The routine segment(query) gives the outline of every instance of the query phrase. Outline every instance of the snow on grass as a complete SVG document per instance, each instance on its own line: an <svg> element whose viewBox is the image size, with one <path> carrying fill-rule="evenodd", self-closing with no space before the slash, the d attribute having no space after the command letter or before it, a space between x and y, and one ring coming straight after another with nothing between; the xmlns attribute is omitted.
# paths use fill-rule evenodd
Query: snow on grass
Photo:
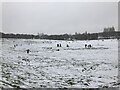
<svg viewBox="0 0 120 90"><path fill-rule="evenodd" d="M12 85L16 85L16 86L29 88L32 87L48 87L52 88L56 87L63 88L61 87L72 88L85 88L83 87L92 88L102 87L106 86L111 87L117 86L118 74L118 41L114 39L107 40L101 41L103 40L80 41L66 41L50 40L24 39L4 39L0 42L2 42L2 54L0 62L2 70L2 78L0 78L0 80L4 81L5 82L0 82L2 87L14 87ZM90 49L86 49L84 48L84 44L92 44L92 48ZM62 47L56 47L57 42L58 43L62 43ZM30 49L31 52L28 55L26 52L27 49ZM70 47L65 47L68 43ZM59 51L56 50L59 49ZM7 83L11 84L9 85ZM15 47L13 46L16 45Z"/></svg>

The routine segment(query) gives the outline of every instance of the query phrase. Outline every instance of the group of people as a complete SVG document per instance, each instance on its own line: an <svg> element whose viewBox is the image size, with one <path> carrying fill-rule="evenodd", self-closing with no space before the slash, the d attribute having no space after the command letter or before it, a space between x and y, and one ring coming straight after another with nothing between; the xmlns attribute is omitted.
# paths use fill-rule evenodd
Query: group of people
<svg viewBox="0 0 120 90"><path fill-rule="evenodd" d="M62 47L61 43L56 45L58 46L56 47ZM68 43L66 46L67 47L69 47ZM59 49L55 50L58 51L59 51Z"/></svg>
<svg viewBox="0 0 120 90"><path fill-rule="evenodd" d="M15 44L14 47L18 46L18 44Z"/></svg>
<svg viewBox="0 0 120 90"><path fill-rule="evenodd" d="M57 47L62 47L62 45L61 44L57 44Z"/></svg>
<svg viewBox="0 0 120 90"><path fill-rule="evenodd" d="M93 46L91 44L87 45L88 44L85 44L85 48L91 48ZM28 55L30 51L30 50L28 48L26 51ZM61 44L57 44L57 47L62 47L62 45ZM67 47L69 47L68 43L66 46ZM59 51L59 49L55 50L58 51Z"/></svg>
<svg viewBox="0 0 120 90"><path fill-rule="evenodd" d="M85 48L91 48L93 46L91 44L87 45L88 44L85 44Z"/></svg>
<svg viewBox="0 0 120 90"><path fill-rule="evenodd" d="M62 47L62 45L61 44L57 44L57 47ZM69 47L68 43L66 46L67 47Z"/></svg>
<svg viewBox="0 0 120 90"><path fill-rule="evenodd" d="M91 48L93 46L91 44L87 44L89 45L85 44L85 48ZM57 47L62 47L62 45L61 44L57 44ZM67 47L69 47L68 43L66 46Z"/></svg>

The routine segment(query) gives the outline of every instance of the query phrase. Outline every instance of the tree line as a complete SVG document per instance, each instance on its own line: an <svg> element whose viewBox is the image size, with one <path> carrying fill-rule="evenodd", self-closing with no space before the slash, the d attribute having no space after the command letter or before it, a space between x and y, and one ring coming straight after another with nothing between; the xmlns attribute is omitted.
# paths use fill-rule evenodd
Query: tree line
<svg viewBox="0 0 120 90"><path fill-rule="evenodd" d="M34 39L39 39L38 35L34 35L26 34L12 34L14 33L7 34L0 32L0 38L10 38L23 39L31 39L36 38Z"/></svg>
<svg viewBox="0 0 120 90"><path fill-rule="evenodd" d="M104 32L96 33L88 33L86 32L81 34L77 32L74 32L76 33L72 35L70 34L55 35L51 35L43 34L44 33L36 35L28 34L12 34L14 33L7 34L0 32L0 38L9 38L24 39L42 39L57 40L90 40L105 39L112 39L110 38L116 39L120 39L120 31L115 31L113 27L107 29L106 27L103 31Z"/></svg>
<svg viewBox="0 0 120 90"><path fill-rule="evenodd" d="M80 33L76 34L72 34L74 35L69 34L55 35L48 35L46 34L40 35L40 39L44 39L57 40L91 40L98 39L98 33L94 33L90 34L91 33L85 34L86 33L81 34Z"/></svg>

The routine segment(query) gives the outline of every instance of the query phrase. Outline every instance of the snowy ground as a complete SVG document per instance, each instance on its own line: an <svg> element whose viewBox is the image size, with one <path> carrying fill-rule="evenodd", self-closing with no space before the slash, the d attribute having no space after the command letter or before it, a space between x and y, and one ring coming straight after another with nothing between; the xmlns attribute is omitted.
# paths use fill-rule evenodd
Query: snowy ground
<svg viewBox="0 0 120 90"><path fill-rule="evenodd" d="M30 88L34 87L38 88L42 87L53 88L57 87L62 88L64 87L69 88L82 88L87 87L87 88L108 87L117 87L118 73L118 40L111 40L113 39L101 41L103 40L80 41L66 41L50 40L24 39L1 39L0 43L2 43L2 48L0 48L0 51L2 51L2 53L0 57L0 65L2 69L1 74L0 83L0 87L14 87L13 85L19 86L21 87ZM86 49L84 48L84 44L92 44L93 48L91 49ZM56 47L57 42L58 43L62 43L62 47ZM26 52L27 49L30 49L31 51L28 55ZM65 47L68 43L70 47ZM17 44L16 48L13 46ZM58 48L61 51L57 51Z"/></svg>

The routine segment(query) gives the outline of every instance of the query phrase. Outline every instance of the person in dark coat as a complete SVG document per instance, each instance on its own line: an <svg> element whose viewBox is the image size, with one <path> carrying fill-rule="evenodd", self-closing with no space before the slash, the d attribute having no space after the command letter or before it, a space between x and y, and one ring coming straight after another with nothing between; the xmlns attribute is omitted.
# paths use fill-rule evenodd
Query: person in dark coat
<svg viewBox="0 0 120 90"><path fill-rule="evenodd" d="M30 51L30 50L28 48L26 51L28 55Z"/></svg>
<svg viewBox="0 0 120 90"><path fill-rule="evenodd" d="M68 43L66 47L69 47Z"/></svg>
<svg viewBox="0 0 120 90"><path fill-rule="evenodd" d="M60 51L58 48L56 51Z"/></svg>
<svg viewBox="0 0 120 90"><path fill-rule="evenodd" d="M16 45L13 46L16 47Z"/></svg>
<svg viewBox="0 0 120 90"><path fill-rule="evenodd" d="M63 45L59 44L60 47L63 47L61 46Z"/></svg>
<svg viewBox="0 0 120 90"><path fill-rule="evenodd" d="M85 48L87 48L87 44L85 44Z"/></svg>
<svg viewBox="0 0 120 90"><path fill-rule="evenodd" d="M57 44L57 47L59 47L59 44Z"/></svg>
<svg viewBox="0 0 120 90"><path fill-rule="evenodd" d="M91 48L92 47L91 43L89 46L88 44L88 48Z"/></svg>

